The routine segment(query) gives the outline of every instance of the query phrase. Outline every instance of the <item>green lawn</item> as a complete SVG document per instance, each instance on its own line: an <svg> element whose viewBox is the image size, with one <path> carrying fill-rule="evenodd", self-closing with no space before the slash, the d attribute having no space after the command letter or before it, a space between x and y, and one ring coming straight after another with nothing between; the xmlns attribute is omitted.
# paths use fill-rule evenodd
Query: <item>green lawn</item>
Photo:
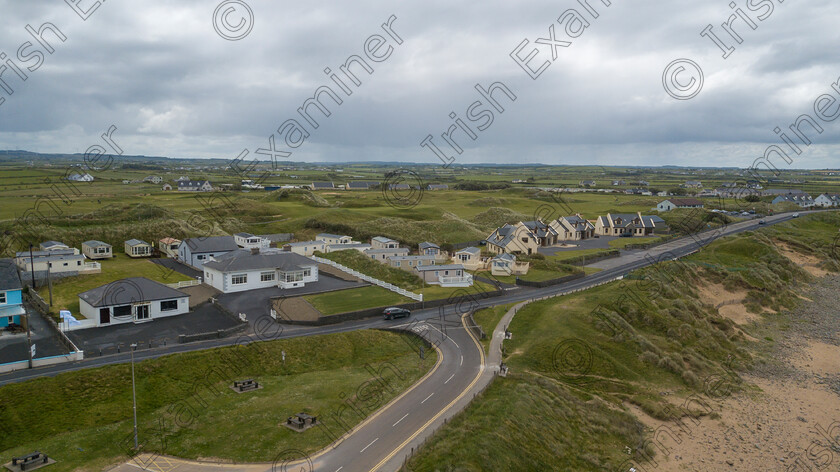
<svg viewBox="0 0 840 472"><path fill-rule="evenodd" d="M622 249L631 244L642 244L654 242L660 239L660 237L625 237L615 239L609 242L610 247Z"/></svg>
<svg viewBox="0 0 840 472"><path fill-rule="evenodd" d="M384 307L412 302L413 300L378 286L368 286L363 287L304 296L305 299L324 315L332 315L377 307Z"/></svg>
<svg viewBox="0 0 840 472"><path fill-rule="evenodd" d="M488 353L490 342L492 340L493 332L501 319L509 309L517 303L510 303L510 304L494 306L495 307L484 308L476 311L473 316L476 324L480 326L486 335L485 339L481 340L481 343L485 350L485 353Z"/></svg>
<svg viewBox="0 0 840 472"><path fill-rule="evenodd" d="M69 309L78 320L83 318L79 312L79 305L78 294L96 287L129 277L145 277L165 284L193 280L189 277L153 263L148 259L133 259L119 252L114 258L97 261L101 263L102 268L100 274L82 275L53 280L53 301L51 312L56 313L62 309ZM49 303L49 290L47 286L38 288L38 293Z"/></svg>
<svg viewBox="0 0 840 472"><path fill-rule="evenodd" d="M328 445L333 437L344 433L336 419L340 416L348 429L409 387L436 363L436 352L429 352L422 362L412 348L414 340L405 335L376 331L355 332L261 343L173 355L136 363L139 436L143 451L169 454L186 458L217 458L224 461L271 462L279 451L292 449L309 455ZM100 471L128 459L128 449L132 442L132 412L131 373L128 363L62 374L0 387L0 461L5 462L13 457L39 449L59 461L48 468L53 471ZM301 412L317 415L323 425L298 434L282 425L288 416ZM239 395L229 388L233 380L255 378L264 388ZM349 401L360 413L347 414ZM286 362L281 362L281 350L286 352Z"/></svg>

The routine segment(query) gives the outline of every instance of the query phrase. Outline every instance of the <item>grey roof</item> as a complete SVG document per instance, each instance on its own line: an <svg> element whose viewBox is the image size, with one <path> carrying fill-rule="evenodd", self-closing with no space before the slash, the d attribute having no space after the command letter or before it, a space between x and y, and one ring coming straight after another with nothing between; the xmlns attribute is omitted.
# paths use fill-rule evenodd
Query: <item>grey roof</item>
<svg viewBox="0 0 840 472"><path fill-rule="evenodd" d="M378 186L381 184L375 181L352 181L347 183L348 188L355 189L367 189L374 186Z"/></svg>
<svg viewBox="0 0 840 472"><path fill-rule="evenodd" d="M17 269L12 259L0 259L0 290L17 290L22 289L22 285L18 273Z"/></svg>
<svg viewBox="0 0 840 472"><path fill-rule="evenodd" d="M328 244L327 247L332 248L348 249L371 248L371 245L366 243L353 243L351 244Z"/></svg>
<svg viewBox="0 0 840 472"><path fill-rule="evenodd" d="M131 246L144 245L150 245L146 242L141 240L136 239L132 239L125 241L125 243Z"/></svg>
<svg viewBox="0 0 840 472"><path fill-rule="evenodd" d="M465 252L476 255L480 255L481 251L479 248L471 246L457 251L457 253Z"/></svg>
<svg viewBox="0 0 840 472"><path fill-rule="evenodd" d="M185 181L178 181L178 186L181 187L200 187L204 185L205 183L209 184L209 181L203 180L197 181L187 180Z"/></svg>
<svg viewBox="0 0 840 472"><path fill-rule="evenodd" d="M419 244L419 249L437 248L437 249L441 248L439 246L433 243L429 242L423 242Z"/></svg>
<svg viewBox="0 0 840 472"><path fill-rule="evenodd" d="M293 242L287 243L288 246L295 247L299 247L311 245L323 245L326 243L325 242L321 240L318 240L314 241L309 241Z"/></svg>
<svg viewBox="0 0 840 472"><path fill-rule="evenodd" d="M429 184L427 188L431 190L438 189L447 189L450 187L446 184Z"/></svg>
<svg viewBox="0 0 840 472"><path fill-rule="evenodd" d="M130 304L134 302L140 302L190 297L185 293L144 277L133 277L115 281L105 285L78 294L79 298L94 307L98 307Z"/></svg>
<svg viewBox="0 0 840 472"><path fill-rule="evenodd" d="M364 252L367 254L380 254L399 253L403 253L403 252L407 254L409 252L408 248L377 248L375 249L369 249Z"/></svg>
<svg viewBox="0 0 840 472"><path fill-rule="evenodd" d="M405 256L394 256L390 257L390 260L395 261L421 260L434 260L436 256L428 255L407 255Z"/></svg>
<svg viewBox="0 0 840 472"><path fill-rule="evenodd" d="M59 249L57 250L45 251L32 251L33 258L49 257L62 256L68 256L75 255L75 249ZM29 257L30 255L29 251L22 251L16 253L16 257Z"/></svg>
<svg viewBox="0 0 840 472"><path fill-rule="evenodd" d="M101 241L95 240L91 240L83 242L83 244L89 247L111 247L111 245Z"/></svg>
<svg viewBox="0 0 840 472"><path fill-rule="evenodd" d="M205 262L203 266L209 268L224 272L248 270L279 269L283 271L299 270L305 267L310 267L318 264L313 260L292 252L284 251L262 252L254 254L248 249L240 249L218 257L215 261Z"/></svg>
<svg viewBox="0 0 840 472"><path fill-rule="evenodd" d="M415 269L419 271L440 270L464 270L464 266L461 264L449 264L447 265L435 265L417 266Z"/></svg>
<svg viewBox="0 0 840 472"><path fill-rule="evenodd" d="M541 221L538 220L534 221L527 221L522 223L529 229L538 237L545 237L549 234L557 235L556 231L548 225Z"/></svg>
<svg viewBox="0 0 840 472"><path fill-rule="evenodd" d="M502 253L494 257L492 260L500 260L508 262L515 262L516 258L514 255L506 253Z"/></svg>
<svg viewBox="0 0 840 472"><path fill-rule="evenodd" d="M334 186L332 182L325 182L313 181L312 186L313 184L313 188L334 188Z"/></svg>
<svg viewBox="0 0 840 472"><path fill-rule="evenodd" d="M320 233L315 237L320 238L322 237L327 238L333 238L337 239L346 237L350 237L349 236L326 233Z"/></svg>
<svg viewBox="0 0 840 472"><path fill-rule="evenodd" d="M256 237L253 234L245 232L238 232L240 233L235 233L235 236L244 237L242 238L247 238Z"/></svg>
<svg viewBox="0 0 840 472"><path fill-rule="evenodd" d="M213 236L209 237L189 238L184 240L181 244L186 244L190 249L191 253L216 252L233 251L239 249L239 248L235 241L233 236Z"/></svg>
<svg viewBox="0 0 840 472"><path fill-rule="evenodd" d="M505 247L517 237L517 233L518 227L506 223L505 225L495 230L486 240L487 242L501 247ZM533 238L534 234L526 227L525 234L519 236L525 236ZM500 240L496 240L497 235L503 236Z"/></svg>
<svg viewBox="0 0 840 472"><path fill-rule="evenodd" d="M398 241L382 236L377 236L372 238L373 241L384 243L398 242Z"/></svg>
<svg viewBox="0 0 840 472"><path fill-rule="evenodd" d="M67 246L63 243L58 241L50 240L51 241L46 241L41 243L40 246L44 247L61 246Z"/></svg>

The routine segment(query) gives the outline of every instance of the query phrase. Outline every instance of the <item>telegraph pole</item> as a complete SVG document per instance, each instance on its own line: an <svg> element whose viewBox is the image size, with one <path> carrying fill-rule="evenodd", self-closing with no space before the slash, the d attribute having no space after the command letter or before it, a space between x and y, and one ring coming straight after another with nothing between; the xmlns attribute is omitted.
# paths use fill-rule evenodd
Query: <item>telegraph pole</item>
<svg viewBox="0 0 840 472"><path fill-rule="evenodd" d="M34 261L33 252L33 246L30 242L29 248L30 258L30 264L31 278L32 286L33 290L36 289L35 280Z"/></svg>
<svg viewBox="0 0 840 472"><path fill-rule="evenodd" d="M132 382L133 405L134 427L134 447L136 452L139 448L138 441L137 410L136 405L136 390L135 385L134 362L134 351L138 344L130 344L131 352L131 360Z"/></svg>

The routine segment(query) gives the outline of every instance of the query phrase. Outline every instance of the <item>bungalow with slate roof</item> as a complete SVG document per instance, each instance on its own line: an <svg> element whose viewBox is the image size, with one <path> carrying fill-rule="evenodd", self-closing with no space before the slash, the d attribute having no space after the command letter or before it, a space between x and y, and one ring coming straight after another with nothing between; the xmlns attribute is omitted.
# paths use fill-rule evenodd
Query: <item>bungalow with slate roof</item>
<svg viewBox="0 0 840 472"><path fill-rule="evenodd" d="M346 184L345 189L348 190L368 190L372 188L376 188L380 186L380 182L372 181L351 181Z"/></svg>
<svg viewBox="0 0 840 472"><path fill-rule="evenodd" d="M113 250L111 245L101 241L95 240L90 240L82 243L82 253L88 258L93 260L100 259L113 258Z"/></svg>
<svg viewBox="0 0 840 472"><path fill-rule="evenodd" d="M159 318L183 314L189 312L189 299L190 295L155 281L142 277L133 277L115 281L110 283L78 294L81 314L89 320L95 320L95 326L107 326L125 323L136 323L149 321Z"/></svg>
<svg viewBox="0 0 840 472"><path fill-rule="evenodd" d="M589 221L578 215L561 217L551 223L551 226L557 234L557 240L561 241L574 240L582 240L592 238L595 233L595 226Z"/></svg>
<svg viewBox="0 0 840 472"><path fill-rule="evenodd" d="M239 249L233 236L216 236L212 237L188 238L181 242L178 249L178 259L185 264L201 269L204 262L214 257L218 258L220 256Z"/></svg>
<svg viewBox="0 0 840 472"><path fill-rule="evenodd" d="M440 265L418 266L413 269L417 275L427 283L447 287L468 287L473 285L473 276L465 271L465 267L460 264L450 264L448 265Z"/></svg>
<svg viewBox="0 0 840 472"><path fill-rule="evenodd" d="M125 254L132 258L151 257L153 250L153 246L144 241L136 239L131 239L124 242L124 248Z"/></svg>
<svg viewBox="0 0 840 472"><path fill-rule="evenodd" d="M327 253L346 250L356 250L360 252L364 253L368 250L372 249L370 244L364 243L352 242L348 244L328 244L325 246L325 250Z"/></svg>
<svg viewBox="0 0 840 472"><path fill-rule="evenodd" d="M0 259L0 328L4 328L12 324L22 325L21 318L25 313L22 297L22 284L15 263L10 259Z"/></svg>
<svg viewBox="0 0 840 472"><path fill-rule="evenodd" d="M657 216L642 216L639 211L635 214L609 214L597 218L595 225L595 233L604 236L620 236L623 234L629 234L633 236L648 236L653 235L656 228L656 221L665 221Z"/></svg>
<svg viewBox="0 0 840 472"><path fill-rule="evenodd" d="M540 246L538 238L521 222L514 225L506 224L501 227L496 229L486 240L488 251L495 254L508 253L514 254L518 253L527 254L532 254L537 252Z"/></svg>
<svg viewBox="0 0 840 472"><path fill-rule="evenodd" d="M311 187L312 190L327 190L327 189L331 190L335 188L333 182L321 182L315 181L317 182L312 182Z"/></svg>
<svg viewBox="0 0 840 472"><path fill-rule="evenodd" d="M283 289L301 287L308 283L317 282L319 276L317 263L311 259L289 251L281 251L274 249L256 249L239 249L204 263L204 282L225 293L231 293L271 287L278 287Z"/></svg>
<svg viewBox="0 0 840 472"><path fill-rule="evenodd" d="M178 182L178 191L203 191L205 192L214 190L209 181L204 180L202 181L183 180Z"/></svg>
<svg viewBox="0 0 840 472"><path fill-rule="evenodd" d="M840 194L820 194L814 201L814 205L822 207L836 207L840 206Z"/></svg>
<svg viewBox="0 0 840 472"><path fill-rule="evenodd" d="M426 189L430 191L447 190L449 189L448 185L446 184L429 184Z"/></svg>
<svg viewBox="0 0 840 472"><path fill-rule="evenodd" d="M461 265L468 270L480 270L486 268L486 261L482 260L481 255L481 250L476 247L468 247L455 252L452 258L453 262Z"/></svg>
<svg viewBox="0 0 840 472"><path fill-rule="evenodd" d="M675 208L704 208L704 202L694 198L672 198L661 202L657 206L657 210L661 212L666 211L670 211Z"/></svg>
<svg viewBox="0 0 840 472"><path fill-rule="evenodd" d="M506 253L497 255L490 261L491 275L496 276L525 275L529 269L530 263L526 262L517 262L515 255Z"/></svg>

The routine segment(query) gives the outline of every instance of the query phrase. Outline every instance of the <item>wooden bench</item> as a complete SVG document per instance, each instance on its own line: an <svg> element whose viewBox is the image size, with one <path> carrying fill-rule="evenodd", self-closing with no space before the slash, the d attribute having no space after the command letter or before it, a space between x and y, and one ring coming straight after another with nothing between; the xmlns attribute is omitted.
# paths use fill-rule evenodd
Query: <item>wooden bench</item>
<svg viewBox="0 0 840 472"><path fill-rule="evenodd" d="M18 465L21 471L24 471L28 465L40 462L43 464L47 463L49 459L47 455L37 451L21 457L16 457L12 459L12 465Z"/></svg>
<svg viewBox="0 0 840 472"><path fill-rule="evenodd" d="M240 392L257 389L259 388L259 384L252 379L247 379L240 381L234 381L234 388L238 389Z"/></svg>

